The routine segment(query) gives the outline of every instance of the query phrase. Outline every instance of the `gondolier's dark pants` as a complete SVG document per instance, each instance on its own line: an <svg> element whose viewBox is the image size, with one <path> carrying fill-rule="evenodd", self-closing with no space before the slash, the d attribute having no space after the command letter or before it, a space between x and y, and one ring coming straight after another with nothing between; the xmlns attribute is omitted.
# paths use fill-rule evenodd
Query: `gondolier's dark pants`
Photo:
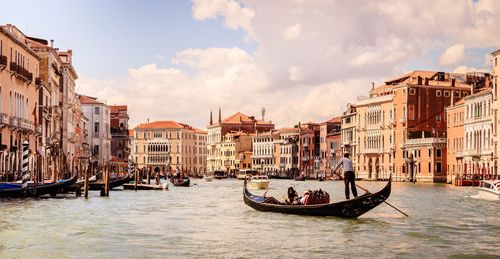
<svg viewBox="0 0 500 259"><path fill-rule="evenodd" d="M345 193L346 199L350 199L349 184L351 185L351 189L354 197L357 197L357 192L355 184L355 173L352 171L348 171L344 172Z"/></svg>

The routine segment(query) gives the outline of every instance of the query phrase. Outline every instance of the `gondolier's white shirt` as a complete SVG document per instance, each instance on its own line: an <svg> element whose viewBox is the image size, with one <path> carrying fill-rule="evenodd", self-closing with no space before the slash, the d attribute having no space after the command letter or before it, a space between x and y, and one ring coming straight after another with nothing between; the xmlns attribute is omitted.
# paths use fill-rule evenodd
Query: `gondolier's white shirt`
<svg viewBox="0 0 500 259"><path fill-rule="evenodd" d="M349 158L343 157L337 164L334 170L335 172L342 164L343 168L343 172L351 171L354 172L354 171L353 167L352 162Z"/></svg>

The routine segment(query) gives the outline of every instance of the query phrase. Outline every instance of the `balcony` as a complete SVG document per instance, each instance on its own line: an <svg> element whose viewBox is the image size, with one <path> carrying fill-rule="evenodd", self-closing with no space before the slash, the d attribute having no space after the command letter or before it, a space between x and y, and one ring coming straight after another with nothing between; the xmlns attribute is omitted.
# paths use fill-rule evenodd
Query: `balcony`
<svg viewBox="0 0 500 259"><path fill-rule="evenodd" d="M407 145L405 146L412 145L420 145L439 144L446 144L446 138L418 138L414 139L407 139L405 144Z"/></svg>
<svg viewBox="0 0 500 259"><path fill-rule="evenodd" d="M462 153L464 153L461 149L460 151L455 151L455 155L457 158L461 158L465 155Z"/></svg>
<svg viewBox="0 0 500 259"><path fill-rule="evenodd" d="M25 119L19 119L18 124L19 122L19 127L25 130L33 131L35 130L33 122L29 121Z"/></svg>
<svg viewBox="0 0 500 259"><path fill-rule="evenodd" d="M304 157L302 157L301 160L304 161L309 161L310 159L310 157L308 156Z"/></svg>
<svg viewBox="0 0 500 259"><path fill-rule="evenodd" d="M2 68L2 71L6 66L7 68L7 56L2 56L4 55L0 56L0 68Z"/></svg>
<svg viewBox="0 0 500 259"><path fill-rule="evenodd" d="M303 147L305 148L309 147L309 143L303 143Z"/></svg>
<svg viewBox="0 0 500 259"><path fill-rule="evenodd" d="M29 81L29 82L33 81L33 74L23 67L18 65L14 62L10 62L10 71L16 75L16 77L17 77L25 81Z"/></svg>
<svg viewBox="0 0 500 259"><path fill-rule="evenodd" d="M123 128L119 129L121 128L110 128L111 134L111 136L128 136L128 129Z"/></svg>
<svg viewBox="0 0 500 259"><path fill-rule="evenodd" d="M18 127L20 126L19 122L19 118L12 116L10 118L10 125L13 127Z"/></svg>
<svg viewBox="0 0 500 259"><path fill-rule="evenodd" d="M406 117L402 117L401 119L400 117L400 123L402 124L406 124Z"/></svg>
<svg viewBox="0 0 500 259"><path fill-rule="evenodd" d="M37 86L41 86L42 82L42 81L40 77L36 77L38 78L35 78L35 85Z"/></svg>
<svg viewBox="0 0 500 259"><path fill-rule="evenodd" d="M5 124L9 124L10 120L9 121L9 117L8 115L4 113L0 113L0 124L5 125Z"/></svg>

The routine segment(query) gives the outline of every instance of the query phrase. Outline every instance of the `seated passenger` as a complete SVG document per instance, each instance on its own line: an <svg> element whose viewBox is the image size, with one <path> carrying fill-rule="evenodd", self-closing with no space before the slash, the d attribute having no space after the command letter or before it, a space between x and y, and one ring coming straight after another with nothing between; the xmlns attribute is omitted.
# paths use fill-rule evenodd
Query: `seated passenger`
<svg viewBox="0 0 500 259"><path fill-rule="evenodd" d="M307 205L307 201L310 194L310 191L309 190L304 192L304 196L302 198L301 196L300 203L300 204L305 205Z"/></svg>
<svg viewBox="0 0 500 259"><path fill-rule="evenodd" d="M297 196L298 198L298 193L295 191L293 187L289 187L287 193L288 196L287 203L292 203Z"/></svg>

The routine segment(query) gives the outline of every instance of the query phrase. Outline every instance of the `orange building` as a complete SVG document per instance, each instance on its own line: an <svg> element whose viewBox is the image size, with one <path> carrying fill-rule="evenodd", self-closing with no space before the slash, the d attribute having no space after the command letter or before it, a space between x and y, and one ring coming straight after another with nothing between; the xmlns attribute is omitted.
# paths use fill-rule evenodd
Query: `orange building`
<svg viewBox="0 0 500 259"><path fill-rule="evenodd" d="M38 124L38 89L40 82L39 75L40 57L27 45L28 39L19 29L9 24L4 26L0 26L0 173L1 181L10 181L19 179L21 175L22 145L23 141L29 141L30 159L29 169L34 171L35 163L38 157L41 145L38 138L41 134L41 128Z"/></svg>
<svg viewBox="0 0 500 259"><path fill-rule="evenodd" d="M465 102L463 99L452 105L446 108L447 118L447 183L454 183L458 175L463 174L464 170L463 162L464 136L464 125L465 119L464 115L465 111Z"/></svg>
<svg viewBox="0 0 500 259"><path fill-rule="evenodd" d="M327 173L331 173L331 168L334 167L339 160L341 156L341 117L336 117L320 124L320 174L325 177Z"/></svg>

